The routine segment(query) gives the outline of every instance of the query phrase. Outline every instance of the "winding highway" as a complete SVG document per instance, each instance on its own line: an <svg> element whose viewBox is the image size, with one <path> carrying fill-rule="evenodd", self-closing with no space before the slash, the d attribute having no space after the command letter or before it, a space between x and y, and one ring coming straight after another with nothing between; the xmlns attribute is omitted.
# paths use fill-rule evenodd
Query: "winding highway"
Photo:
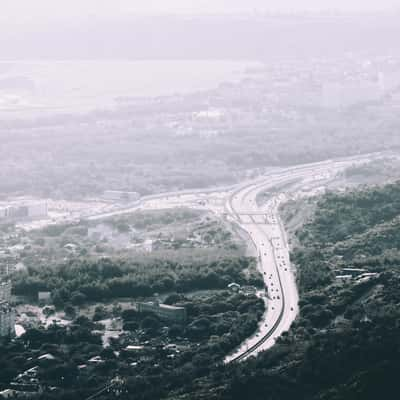
<svg viewBox="0 0 400 400"><path fill-rule="evenodd" d="M264 298L266 310L256 333L243 342L234 352L226 357L225 363L241 361L273 346L278 337L288 330L298 313L298 295L295 274L290 264L289 249L285 231L279 217L279 205L285 197L279 191L282 185L288 184L286 191L290 191L290 184L295 179L301 182L316 180L320 182L328 181L338 172L349 166L348 161L332 162L333 161L297 167L273 174L263 181L255 184L244 185L231 194L226 205L226 211L230 219L241 227L248 235L257 250L259 261L259 269L263 276L267 294ZM258 195L263 192L270 192L266 203L261 205L257 203Z"/></svg>

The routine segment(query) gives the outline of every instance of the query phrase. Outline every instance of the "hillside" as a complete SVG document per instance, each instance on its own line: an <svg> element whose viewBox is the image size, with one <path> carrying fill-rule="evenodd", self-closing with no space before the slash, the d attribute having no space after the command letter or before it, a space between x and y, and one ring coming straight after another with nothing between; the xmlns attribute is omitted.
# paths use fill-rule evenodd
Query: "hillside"
<svg viewBox="0 0 400 400"><path fill-rule="evenodd" d="M388 399L397 390L396 379L400 357L400 273L399 269L400 211L400 183L339 194L330 193L319 200L315 211L310 219L297 233L299 244L291 256L298 269L298 278L301 294L300 315L290 332L282 337L273 349L250 361L221 370L214 370L208 377L173 395L169 399L244 399L313 399L318 400L373 399L384 393ZM351 274L345 279L337 277Z"/></svg>

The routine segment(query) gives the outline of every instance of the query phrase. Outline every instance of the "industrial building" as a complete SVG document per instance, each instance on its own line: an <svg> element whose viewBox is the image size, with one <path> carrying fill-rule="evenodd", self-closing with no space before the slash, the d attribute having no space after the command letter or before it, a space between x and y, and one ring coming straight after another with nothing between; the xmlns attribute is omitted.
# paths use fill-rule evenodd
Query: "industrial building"
<svg viewBox="0 0 400 400"><path fill-rule="evenodd" d="M185 323L187 318L186 309L182 307L175 306L163 304L156 302L148 302L144 303L140 302L137 305L137 312L149 312L157 315L160 319L180 323Z"/></svg>

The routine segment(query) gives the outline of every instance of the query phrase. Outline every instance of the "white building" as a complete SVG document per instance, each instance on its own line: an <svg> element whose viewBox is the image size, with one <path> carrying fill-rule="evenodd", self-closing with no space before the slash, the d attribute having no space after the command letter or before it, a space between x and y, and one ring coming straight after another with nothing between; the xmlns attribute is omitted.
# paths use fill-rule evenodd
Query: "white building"
<svg viewBox="0 0 400 400"><path fill-rule="evenodd" d="M31 219L35 219L47 217L48 213L48 207L46 201L22 201L17 202L13 202L7 205L0 208L0 220L12 221L16 221L29 218Z"/></svg>
<svg viewBox="0 0 400 400"><path fill-rule="evenodd" d="M51 301L51 292L45 291L42 291L38 292L38 300L40 304L49 304Z"/></svg>
<svg viewBox="0 0 400 400"><path fill-rule="evenodd" d="M148 253L151 253L153 250L153 240L151 239L146 239L143 244L143 250Z"/></svg>
<svg viewBox="0 0 400 400"><path fill-rule="evenodd" d="M32 202L34 203L29 203L27 204L28 210L28 217L31 218L38 218L47 217L48 213L48 207L47 202Z"/></svg>

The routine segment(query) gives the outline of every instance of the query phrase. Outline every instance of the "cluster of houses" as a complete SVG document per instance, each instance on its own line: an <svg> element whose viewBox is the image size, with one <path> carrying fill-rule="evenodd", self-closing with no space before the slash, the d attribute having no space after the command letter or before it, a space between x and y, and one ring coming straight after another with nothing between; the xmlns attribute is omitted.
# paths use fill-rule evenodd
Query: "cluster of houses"
<svg viewBox="0 0 400 400"><path fill-rule="evenodd" d="M336 280L343 283L350 282L361 283L369 280L374 277L378 275L378 273L374 272L369 272L365 269L361 268L344 268L342 269L337 271Z"/></svg>
<svg viewBox="0 0 400 400"><path fill-rule="evenodd" d="M40 395L44 391L43 386L40 381L39 372L39 364L21 373L16 376L10 384L8 388L0 392L0 398L6 399L7 398L24 398L29 399L34 398ZM47 362L51 362L55 360L55 357L49 353L41 355L37 359L38 364ZM45 390L52 391L58 390L57 387L50 387Z"/></svg>

